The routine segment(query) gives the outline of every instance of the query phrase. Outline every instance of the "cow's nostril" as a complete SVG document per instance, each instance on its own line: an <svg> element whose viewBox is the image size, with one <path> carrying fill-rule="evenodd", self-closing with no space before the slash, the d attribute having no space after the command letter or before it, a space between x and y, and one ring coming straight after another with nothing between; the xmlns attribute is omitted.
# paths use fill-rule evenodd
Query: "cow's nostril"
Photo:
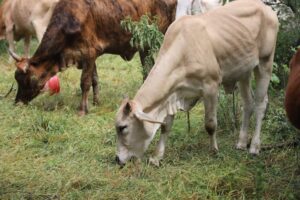
<svg viewBox="0 0 300 200"><path fill-rule="evenodd" d="M118 156L117 157L116 155L115 160L117 163L118 165L120 162L120 160Z"/></svg>

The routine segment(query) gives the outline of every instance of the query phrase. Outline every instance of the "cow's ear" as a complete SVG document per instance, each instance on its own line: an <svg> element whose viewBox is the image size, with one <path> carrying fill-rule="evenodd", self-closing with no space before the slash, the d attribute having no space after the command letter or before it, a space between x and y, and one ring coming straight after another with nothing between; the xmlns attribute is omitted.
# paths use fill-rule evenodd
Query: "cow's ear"
<svg viewBox="0 0 300 200"><path fill-rule="evenodd" d="M80 22L75 18L69 18L64 28L65 33L70 35L78 33L80 33L81 29Z"/></svg>
<svg viewBox="0 0 300 200"><path fill-rule="evenodd" d="M132 107L129 101L125 104L125 105L123 109L123 114L127 116L132 112Z"/></svg>
<svg viewBox="0 0 300 200"><path fill-rule="evenodd" d="M159 121L154 119L147 114L141 111L135 111L134 113L137 118L142 121L146 121L151 123L155 123L163 125L165 125L165 122Z"/></svg>

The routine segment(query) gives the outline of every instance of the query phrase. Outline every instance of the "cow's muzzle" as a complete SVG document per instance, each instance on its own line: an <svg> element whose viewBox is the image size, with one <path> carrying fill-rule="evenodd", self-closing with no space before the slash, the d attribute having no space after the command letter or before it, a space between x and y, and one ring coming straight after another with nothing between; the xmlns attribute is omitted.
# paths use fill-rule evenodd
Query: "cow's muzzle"
<svg viewBox="0 0 300 200"><path fill-rule="evenodd" d="M124 164L120 159L118 155L117 157L116 155L115 160L120 167L123 168L125 166L125 162Z"/></svg>
<svg viewBox="0 0 300 200"><path fill-rule="evenodd" d="M26 99L22 99L17 97L16 99L15 97L15 104L18 105L22 104L27 105L28 105L29 101Z"/></svg>

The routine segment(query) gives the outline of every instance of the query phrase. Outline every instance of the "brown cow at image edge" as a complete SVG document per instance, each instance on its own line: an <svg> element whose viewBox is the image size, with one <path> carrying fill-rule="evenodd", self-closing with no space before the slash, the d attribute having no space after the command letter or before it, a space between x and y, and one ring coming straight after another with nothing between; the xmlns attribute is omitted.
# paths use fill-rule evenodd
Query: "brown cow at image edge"
<svg viewBox="0 0 300 200"><path fill-rule="evenodd" d="M300 129L300 48L295 55L293 57L290 62L290 72L287 85L285 99L285 107L288 118L293 125L297 128Z"/></svg>

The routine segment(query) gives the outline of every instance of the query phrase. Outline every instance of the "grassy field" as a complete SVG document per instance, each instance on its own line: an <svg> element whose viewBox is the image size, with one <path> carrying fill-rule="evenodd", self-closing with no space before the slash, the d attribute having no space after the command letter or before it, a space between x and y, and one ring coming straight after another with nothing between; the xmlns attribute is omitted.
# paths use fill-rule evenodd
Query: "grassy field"
<svg viewBox="0 0 300 200"><path fill-rule="evenodd" d="M185 113L179 113L176 118L168 144L165 158L159 168L147 164L147 158L153 152L157 138L153 141L142 162L130 162L122 170L114 163L115 151L114 117L122 98L126 93L132 98L142 82L140 63L137 56L130 62L126 62L115 56L107 55L97 60L101 89L101 104L97 106L90 105L89 114L84 117L77 117L77 110L81 94L79 87L80 71L72 67L59 75L61 82L61 93L56 96L41 95L28 106L15 106L13 103L16 92L15 90L6 98L1 97L0 104L0 199L121 199L125 200L144 199L270 199L300 199L300 174L296 148L291 147L281 148L276 148L262 152L259 157L252 157L248 153L234 149L234 145L237 139L237 135L220 124L218 134L220 151L216 155L209 152L209 139L203 127L203 104L199 104L191 111L191 132L188 134ZM9 89L14 81L14 65L7 62L7 55L3 54L0 59L0 95L3 96ZM275 136L272 130L280 128L280 124L271 122L265 123L262 134L262 144L269 144L277 143L286 138ZM283 101L270 97L271 105L277 100L277 105L281 106ZM290 132L292 138L295 132Z"/></svg>

